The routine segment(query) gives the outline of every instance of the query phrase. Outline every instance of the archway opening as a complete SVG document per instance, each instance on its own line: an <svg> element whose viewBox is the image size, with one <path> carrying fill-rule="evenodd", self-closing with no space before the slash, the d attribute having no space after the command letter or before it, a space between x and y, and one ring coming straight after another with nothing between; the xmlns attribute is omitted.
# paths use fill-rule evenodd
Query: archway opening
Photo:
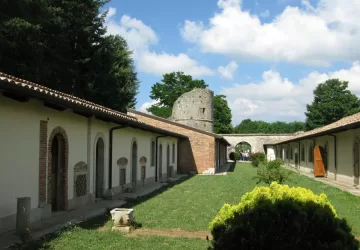
<svg viewBox="0 0 360 250"><path fill-rule="evenodd" d="M51 202L53 211L64 210L65 208L65 192L67 192L65 182L68 179L64 177L67 173L65 166L65 139L60 133L55 135L52 141L51 148Z"/></svg>
<svg viewBox="0 0 360 250"><path fill-rule="evenodd" d="M137 158L137 151L138 149L136 141L135 140L132 144L132 175L132 186L135 187L137 183L137 166L138 162Z"/></svg>
<svg viewBox="0 0 360 250"><path fill-rule="evenodd" d="M100 138L97 140L96 147L96 170L95 174L96 178L95 186L96 184L95 191L96 198L100 198L103 197L104 189L104 142L102 138Z"/></svg>
<svg viewBox="0 0 360 250"><path fill-rule="evenodd" d="M163 153L162 144L160 144L159 149L159 178L161 181L162 177L162 173L163 157Z"/></svg>
<svg viewBox="0 0 360 250"><path fill-rule="evenodd" d="M239 143L235 146L235 152L237 152L239 156L240 159L238 160L243 161L249 161L250 159L250 155L252 151L252 149L251 145L247 142L244 141Z"/></svg>

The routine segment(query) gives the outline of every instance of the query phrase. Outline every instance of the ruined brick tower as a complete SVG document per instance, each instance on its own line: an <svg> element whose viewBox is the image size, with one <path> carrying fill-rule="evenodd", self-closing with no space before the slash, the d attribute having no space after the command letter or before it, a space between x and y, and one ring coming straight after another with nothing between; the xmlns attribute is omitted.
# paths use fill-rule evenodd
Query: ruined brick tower
<svg viewBox="0 0 360 250"><path fill-rule="evenodd" d="M209 132L213 132L213 91L208 89L204 89L196 88L191 91L184 94L177 99L174 104L172 111L172 115L169 119L176 122L189 126L202 130Z"/></svg>

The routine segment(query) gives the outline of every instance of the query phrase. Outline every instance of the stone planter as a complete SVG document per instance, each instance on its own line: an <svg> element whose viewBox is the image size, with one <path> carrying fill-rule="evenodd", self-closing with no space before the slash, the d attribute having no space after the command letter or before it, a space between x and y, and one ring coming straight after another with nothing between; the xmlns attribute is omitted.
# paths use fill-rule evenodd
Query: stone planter
<svg viewBox="0 0 360 250"><path fill-rule="evenodd" d="M133 209L121 208L116 208L110 211L113 223L114 223L114 226L112 228L113 231L118 231L126 233L130 232L132 230L133 216Z"/></svg>

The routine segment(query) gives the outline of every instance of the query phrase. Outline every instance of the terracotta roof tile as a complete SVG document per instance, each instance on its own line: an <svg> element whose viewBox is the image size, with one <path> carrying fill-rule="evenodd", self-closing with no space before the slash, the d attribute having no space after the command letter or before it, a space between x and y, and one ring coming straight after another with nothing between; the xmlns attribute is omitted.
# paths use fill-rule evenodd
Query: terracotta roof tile
<svg viewBox="0 0 360 250"><path fill-rule="evenodd" d="M44 86L22 79L0 72L0 81L5 82L10 85L12 85L26 89L52 97L56 100L61 100L73 104L80 107L84 107L91 110L107 115L115 122L116 118L120 118L120 120L130 122L134 127L138 127L142 129L158 133L161 133L178 137L184 138L188 136L186 136L179 134L160 128L155 127L140 121L136 118L123 113L94 103L59 91L54 90Z"/></svg>
<svg viewBox="0 0 360 250"><path fill-rule="evenodd" d="M318 128L302 133L293 136L293 137L286 140L282 140L282 141L277 143L275 144L279 144L296 140L305 138L309 138L322 135L343 131L347 129L351 126L360 127L360 112L353 115L345 117L335 122L325 126Z"/></svg>

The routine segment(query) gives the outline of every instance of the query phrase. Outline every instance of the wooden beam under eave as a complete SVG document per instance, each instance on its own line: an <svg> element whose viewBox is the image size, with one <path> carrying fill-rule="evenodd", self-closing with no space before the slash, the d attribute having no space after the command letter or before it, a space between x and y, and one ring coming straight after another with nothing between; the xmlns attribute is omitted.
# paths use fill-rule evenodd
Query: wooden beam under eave
<svg viewBox="0 0 360 250"><path fill-rule="evenodd" d="M30 98L29 96L26 96L15 94L11 92L4 91L2 95L8 98L21 102L27 102L31 99Z"/></svg>
<svg viewBox="0 0 360 250"><path fill-rule="evenodd" d="M58 105L53 103L45 102L43 103L46 107L60 111L65 111L67 108L60 105Z"/></svg>
<svg viewBox="0 0 360 250"><path fill-rule="evenodd" d="M82 112L74 110L73 109L73 113L74 113L81 116L88 118L92 116L92 114L90 113Z"/></svg>

